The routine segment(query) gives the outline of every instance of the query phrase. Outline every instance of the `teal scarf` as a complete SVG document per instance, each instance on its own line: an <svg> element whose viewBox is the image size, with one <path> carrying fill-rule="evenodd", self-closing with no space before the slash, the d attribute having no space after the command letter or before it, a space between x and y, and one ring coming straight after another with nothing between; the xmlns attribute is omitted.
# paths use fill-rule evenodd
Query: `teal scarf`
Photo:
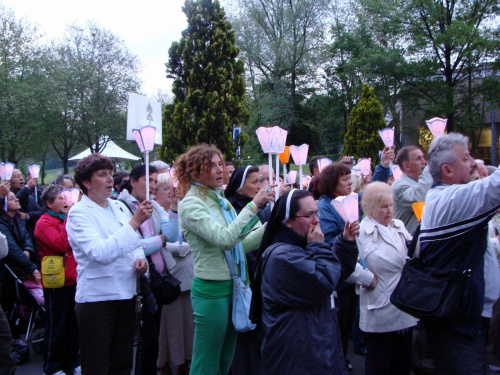
<svg viewBox="0 0 500 375"><path fill-rule="evenodd" d="M51 210L47 210L47 212L46 213L51 216L60 219L62 221L64 221L66 219L66 215L63 214L61 210L60 210L58 214L57 214Z"/></svg>

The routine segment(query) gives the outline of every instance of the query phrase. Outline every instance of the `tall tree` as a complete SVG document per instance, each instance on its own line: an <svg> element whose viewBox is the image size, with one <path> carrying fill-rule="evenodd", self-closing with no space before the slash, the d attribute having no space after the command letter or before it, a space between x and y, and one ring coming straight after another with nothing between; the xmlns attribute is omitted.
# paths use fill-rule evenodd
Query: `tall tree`
<svg viewBox="0 0 500 375"><path fill-rule="evenodd" d="M426 113L448 118L447 131L459 131L470 132L475 125L484 122L471 105L472 93L467 87L466 94L458 91L466 87L471 72L477 71L481 63L492 61L494 54L498 55L496 36L500 27L496 20L500 13L498 0L359 0L370 19L374 30L390 30L409 43L406 58L411 64L409 70L413 75L405 83L413 88L414 97L413 104L424 103ZM471 118L476 118L471 124Z"/></svg>
<svg viewBox="0 0 500 375"><path fill-rule="evenodd" d="M39 45L40 35L36 29L23 20L17 20L13 12L0 5L0 127L1 131L0 142L0 158L4 161L10 161L16 164L23 157L33 155L28 155L36 144L45 140L36 136L36 132L40 124L39 103L44 94L44 78L42 66L39 64L42 51Z"/></svg>
<svg viewBox="0 0 500 375"><path fill-rule="evenodd" d="M140 87L140 81L138 77L139 63L138 58L127 49L123 41L109 31L93 23L89 22L85 28L74 25L69 27L62 42L57 47L58 71L53 72L59 79L60 95L64 95L60 117L61 133L57 143L65 142L63 147L67 148L71 139L76 136L81 143L90 148L94 152L98 152L105 147L105 139L100 136L105 135L112 137L116 135L122 135L126 127L126 112L129 92L137 92ZM66 157L67 151L56 148L62 159Z"/></svg>
<svg viewBox="0 0 500 375"><path fill-rule="evenodd" d="M383 149L384 145L377 131L385 128L385 121L381 103L377 99L374 89L365 83L362 90L361 98L352 110L349 120L347 133L345 134L344 147L342 153L357 158L366 157L372 159L372 167L375 166L379 150Z"/></svg>
<svg viewBox="0 0 500 375"><path fill-rule="evenodd" d="M174 79L173 92L175 96L173 108L167 107L165 113L165 147L162 152L162 157L170 160L187 146L203 142L214 144L225 154L227 159L234 159L236 152L236 146L232 138L233 126L239 126L249 120L249 113L245 106L245 87L243 62L237 59L239 51L235 44L235 36L232 27L218 1L206 0L186 0L183 10L187 17L188 27L183 31L181 41L173 43L169 50L169 60L167 64L168 77Z"/></svg>
<svg viewBox="0 0 500 375"><path fill-rule="evenodd" d="M255 106L251 112L263 120L260 126L278 125L290 131L295 124L301 121L299 117L301 101L309 88L318 86L318 66L321 59L321 50L323 43L326 14L329 2L324 0L238 0L238 11L232 14L237 30L237 44L242 49L243 57L246 62L249 82Z"/></svg>

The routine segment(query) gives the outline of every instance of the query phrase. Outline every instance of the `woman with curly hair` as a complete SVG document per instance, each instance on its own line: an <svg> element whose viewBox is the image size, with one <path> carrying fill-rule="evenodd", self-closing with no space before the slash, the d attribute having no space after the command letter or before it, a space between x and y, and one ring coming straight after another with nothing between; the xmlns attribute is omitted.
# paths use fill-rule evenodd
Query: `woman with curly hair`
<svg viewBox="0 0 500 375"><path fill-rule="evenodd" d="M191 289L191 297L195 321L195 329L191 375L227 374L230 368L236 344L237 334L231 320L232 280L228 265L223 252L230 249L236 264L236 269L245 270L245 252L257 248L263 235L264 227L250 231L257 220L257 208L273 198L273 193L268 193L262 188L238 215L230 204L224 197L221 187L226 181L225 165L221 152L212 145L202 144L191 148L177 159L175 165L175 171L182 192L187 192L179 207L179 213L182 231L193 252L194 264L194 278Z"/></svg>

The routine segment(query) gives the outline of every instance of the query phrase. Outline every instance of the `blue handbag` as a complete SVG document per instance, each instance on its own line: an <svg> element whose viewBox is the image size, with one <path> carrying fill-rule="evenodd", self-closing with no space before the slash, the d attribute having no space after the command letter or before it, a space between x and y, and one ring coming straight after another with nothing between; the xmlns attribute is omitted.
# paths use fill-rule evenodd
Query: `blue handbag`
<svg viewBox="0 0 500 375"><path fill-rule="evenodd" d="M235 269L233 258L230 251L224 251L225 255L230 271L233 282L232 307L232 320L234 327L237 332L246 332L252 330L256 327L249 318L250 307L252 296L251 286L246 284L244 280L240 278Z"/></svg>

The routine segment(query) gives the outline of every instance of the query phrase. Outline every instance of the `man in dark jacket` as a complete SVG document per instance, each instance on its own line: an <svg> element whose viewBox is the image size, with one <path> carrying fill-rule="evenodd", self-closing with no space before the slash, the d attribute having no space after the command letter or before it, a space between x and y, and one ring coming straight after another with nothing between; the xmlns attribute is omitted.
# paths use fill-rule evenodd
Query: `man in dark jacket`
<svg viewBox="0 0 500 375"><path fill-rule="evenodd" d="M43 214L44 212L41 206L36 202L34 196L30 193L37 187L38 179L29 179L26 184L22 172L18 169L14 169L11 180L11 190L16 196L21 206L20 214L18 214L20 218L26 221L26 227L33 243L34 243L34 231L36 223Z"/></svg>
<svg viewBox="0 0 500 375"><path fill-rule="evenodd" d="M429 169L435 183L426 196L426 203L421 222L420 249L420 258L423 266L448 271L453 269L464 276L464 289L459 302L457 316L435 321L426 321L427 332L437 374L451 375L484 374L486 363L486 330L481 316L485 297L484 256L487 245L488 222L496 213L500 207L500 170L481 180L470 182L475 163L468 150L468 138L454 132L437 138L430 145L428 156Z"/></svg>

